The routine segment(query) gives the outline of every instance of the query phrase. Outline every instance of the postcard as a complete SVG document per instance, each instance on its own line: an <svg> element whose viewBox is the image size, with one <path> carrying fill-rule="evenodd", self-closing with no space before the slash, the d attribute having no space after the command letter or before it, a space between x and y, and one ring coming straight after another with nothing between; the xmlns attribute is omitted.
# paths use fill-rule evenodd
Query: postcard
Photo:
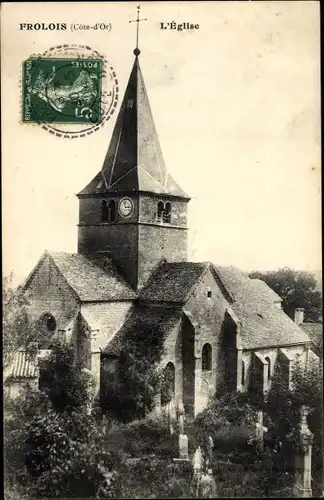
<svg viewBox="0 0 324 500"><path fill-rule="evenodd" d="M8 472L6 481L8 498L56 497L93 498L159 498L230 496L316 496L322 493L319 395L322 352L320 56L319 1L144 2L3 2L1 19L2 133L2 211L5 393L8 399L5 453Z"/></svg>

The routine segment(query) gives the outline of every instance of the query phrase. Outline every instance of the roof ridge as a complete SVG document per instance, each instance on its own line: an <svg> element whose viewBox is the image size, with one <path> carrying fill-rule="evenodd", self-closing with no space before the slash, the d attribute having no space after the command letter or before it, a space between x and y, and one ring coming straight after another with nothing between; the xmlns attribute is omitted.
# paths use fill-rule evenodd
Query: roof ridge
<svg viewBox="0 0 324 500"><path fill-rule="evenodd" d="M211 268L215 278L222 291L227 298L227 300L231 303L235 302L235 297L233 293L229 290L224 282L224 278L216 265L211 262Z"/></svg>
<svg viewBox="0 0 324 500"><path fill-rule="evenodd" d="M192 292L192 291L196 289L200 283L203 277L206 273L209 267L209 261L205 263L204 262L196 264L204 264L205 267L202 270L200 277L198 277L196 281L190 288L185 298L185 302L187 302Z"/></svg>

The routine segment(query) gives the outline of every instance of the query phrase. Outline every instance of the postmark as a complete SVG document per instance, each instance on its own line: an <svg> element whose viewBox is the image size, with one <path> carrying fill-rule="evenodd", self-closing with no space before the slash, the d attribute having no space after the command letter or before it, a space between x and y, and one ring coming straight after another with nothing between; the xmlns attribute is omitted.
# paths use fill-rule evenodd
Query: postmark
<svg viewBox="0 0 324 500"><path fill-rule="evenodd" d="M44 129L53 134L67 138L83 137L92 133L101 128L113 114L117 106L118 98L118 80L114 69L109 61L97 51L83 45L61 45L50 49L42 54L32 56L22 64L22 79L21 84L22 94L22 123L39 125Z"/></svg>

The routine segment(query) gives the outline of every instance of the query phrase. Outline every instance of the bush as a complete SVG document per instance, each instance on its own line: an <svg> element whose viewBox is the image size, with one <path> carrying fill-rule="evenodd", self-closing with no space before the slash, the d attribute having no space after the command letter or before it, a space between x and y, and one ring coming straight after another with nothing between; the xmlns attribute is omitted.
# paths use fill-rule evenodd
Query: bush
<svg viewBox="0 0 324 500"><path fill-rule="evenodd" d="M118 489L118 475L116 470L119 465L118 447L113 451L105 447L106 429L99 426L87 410L89 399L89 377L82 372L82 366L77 362L72 347L59 345L54 348L50 357L42 365L42 391L26 392L15 400L6 402L8 413L5 422L5 440L6 478L9 485L19 482L32 496L44 496L115 497Z"/></svg>
<svg viewBox="0 0 324 500"><path fill-rule="evenodd" d="M221 427L213 434L214 449L218 450L222 452L229 452L248 450L250 447L248 443L251 436L251 429L246 427L227 426L225 427Z"/></svg>
<svg viewBox="0 0 324 500"><path fill-rule="evenodd" d="M294 456L294 451L295 438L294 431L298 428L301 417L300 412L301 406L306 405L309 409L309 414L307 419L310 430L314 433L313 454L313 468L322 467L322 446L323 432L322 409L322 377L321 370L314 368L304 372L298 364L294 369L292 375L292 387L290 390L283 384L281 379L278 374L273 377L271 388L265 402L265 410L270 417L271 421L269 432L279 438L282 443L281 459L285 462L287 467L294 467L294 462L288 459Z"/></svg>
<svg viewBox="0 0 324 500"><path fill-rule="evenodd" d="M40 386L48 397L56 412L72 412L76 410L84 411L89 403L90 399L91 385L93 382L88 374L83 371L83 366L77 358L76 353L75 346L58 343L53 346L50 356L40 362Z"/></svg>
<svg viewBox="0 0 324 500"><path fill-rule="evenodd" d="M112 449L116 444L125 456L138 457L143 457L144 455L171 456L177 457L178 444L176 434L172 440L169 430L167 418L162 415L149 416L142 420L138 420L127 424L113 423L107 431L106 437L106 441Z"/></svg>
<svg viewBox="0 0 324 500"><path fill-rule="evenodd" d="M82 497L97 496L114 497L118 482L116 469L119 464L118 454L105 449L105 434L97 425L93 418L85 413L76 412L70 413L58 413L51 407L47 408L35 407L31 408L27 405L35 402L36 396L32 398L27 394L25 401L26 409L25 420L20 422L20 427L15 429L11 419L6 424L6 454L7 478L12 481L16 480L28 489L31 496L77 496ZM45 395L39 394L38 399L42 400ZM17 422L14 414L14 422Z"/></svg>
<svg viewBox="0 0 324 500"><path fill-rule="evenodd" d="M85 429L84 422L80 422L76 419L70 420L67 416L64 421L58 421L53 425L42 429L42 437L49 431L48 439L44 440L46 457L48 466L46 473L39 476L32 490L32 494L38 496L53 496L106 497L110 498L115 496L118 489L118 475L116 469L119 463L117 454L107 451L104 446L104 435L90 418Z"/></svg>
<svg viewBox="0 0 324 500"><path fill-rule="evenodd" d="M144 458L135 463L128 463L123 470L123 481L121 486L120 495L121 498L193 498L191 484L193 471L191 463L181 464L176 464L169 461L152 458Z"/></svg>
<svg viewBox="0 0 324 500"><path fill-rule="evenodd" d="M161 330L160 324L148 324L139 317L132 335L121 339L122 351L118 363L117 369L115 373L107 372L102 382L103 390L102 399L102 403L105 413L124 422L145 418L153 409L155 405L155 396L160 392L162 375L160 364L164 350L164 334Z"/></svg>
<svg viewBox="0 0 324 500"><path fill-rule="evenodd" d="M257 407L252 404L249 400L249 396L244 394L239 393L235 394L231 393L227 393L222 396L217 396L204 411L199 414L194 422L196 438L205 452L208 435L212 437L214 444L214 450L233 452L239 449L243 449L251 450L252 448L248 443L252 443L255 430Z"/></svg>
<svg viewBox="0 0 324 500"><path fill-rule="evenodd" d="M11 483L17 480L23 485L28 479L25 468L25 455L29 449L29 444L27 440L27 426L33 419L42 414L46 414L50 411L51 405L45 394L37 391L23 392L20 396L15 399L5 398L5 406L4 437L5 479Z"/></svg>
<svg viewBox="0 0 324 500"><path fill-rule="evenodd" d="M4 488L4 500L29 500L28 496L26 495L24 491L19 485L15 484L9 484L9 483L5 481Z"/></svg>

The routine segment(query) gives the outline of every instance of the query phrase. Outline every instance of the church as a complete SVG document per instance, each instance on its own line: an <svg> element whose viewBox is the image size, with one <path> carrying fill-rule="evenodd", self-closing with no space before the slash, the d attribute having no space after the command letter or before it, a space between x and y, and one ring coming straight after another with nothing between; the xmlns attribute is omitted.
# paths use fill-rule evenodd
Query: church
<svg viewBox="0 0 324 500"><path fill-rule="evenodd" d="M72 253L45 251L22 287L29 300L30 320L37 322L41 334L39 350L49 349L55 339L74 343L78 355L96 380L96 391L100 394L103 371L113 370L124 348L123 340L145 326L146 331L154 331L158 327L164 339L163 366L171 372L175 403L183 402L186 412L196 416L220 387L236 391L246 391L252 387L263 394L268 390L275 370L281 370L283 379L290 385L293 364L299 360L305 367L317 360L309 336L283 312L280 297L261 280L248 278L242 271L232 267L223 267L211 262L188 262L188 226L187 209L191 199L174 180L166 167L155 126L139 61L140 49L134 49L135 58L104 161L99 171L77 196L79 201L78 252ZM18 352L10 374L12 384L37 376L37 372L29 365L24 351Z"/></svg>

